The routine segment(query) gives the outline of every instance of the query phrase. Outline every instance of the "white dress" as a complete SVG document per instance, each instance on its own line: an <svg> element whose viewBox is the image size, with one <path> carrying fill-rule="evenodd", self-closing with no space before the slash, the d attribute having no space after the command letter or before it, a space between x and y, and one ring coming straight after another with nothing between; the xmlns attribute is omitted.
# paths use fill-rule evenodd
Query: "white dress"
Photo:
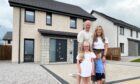
<svg viewBox="0 0 140 84"><path fill-rule="evenodd" d="M83 77L90 77L92 72L92 65L91 58L96 58L95 54L92 52L90 53L85 53L84 58L84 60L80 63L81 71L80 76ZM77 58L78 60L78 55Z"/></svg>

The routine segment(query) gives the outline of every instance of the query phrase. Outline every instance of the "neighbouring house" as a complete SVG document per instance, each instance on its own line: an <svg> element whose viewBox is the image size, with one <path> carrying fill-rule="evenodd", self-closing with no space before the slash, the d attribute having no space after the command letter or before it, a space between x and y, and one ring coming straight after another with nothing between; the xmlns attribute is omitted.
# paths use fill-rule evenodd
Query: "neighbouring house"
<svg viewBox="0 0 140 84"><path fill-rule="evenodd" d="M108 37L109 41L109 47L120 47L121 49L121 56L140 56L140 28L136 27L137 26L132 25L120 20L114 18L100 12L94 10L93 9L91 13L96 19L97 17L97 20L93 22L93 28L94 30L96 26L99 25L103 26L104 32L105 30L105 35ZM93 29L92 31L94 31Z"/></svg>
<svg viewBox="0 0 140 84"><path fill-rule="evenodd" d="M97 19L92 16L92 15L88 13L80 7L60 2L53 0L9 0L10 6L14 7L13 8L13 40L12 45L13 43L12 50L12 62L34 62L43 64L47 64L56 62L73 63L76 61L77 49L77 42L76 37L77 39L77 33L83 29L83 23L86 19L93 21Z"/></svg>
<svg viewBox="0 0 140 84"><path fill-rule="evenodd" d="M12 45L12 32L8 32L4 35L3 39L4 41L4 45Z"/></svg>

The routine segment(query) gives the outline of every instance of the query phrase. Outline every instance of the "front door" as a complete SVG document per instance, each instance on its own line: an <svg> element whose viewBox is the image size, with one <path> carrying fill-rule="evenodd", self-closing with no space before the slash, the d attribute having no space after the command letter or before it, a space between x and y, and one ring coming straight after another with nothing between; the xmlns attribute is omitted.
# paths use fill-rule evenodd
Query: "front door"
<svg viewBox="0 0 140 84"><path fill-rule="evenodd" d="M77 57L78 48L78 44L77 40L74 40L73 48L74 46L73 55L73 63L76 63L77 61L76 57Z"/></svg>
<svg viewBox="0 0 140 84"><path fill-rule="evenodd" d="M63 62L67 61L67 40L60 39L56 39L56 61L59 62Z"/></svg>
<svg viewBox="0 0 140 84"><path fill-rule="evenodd" d="M25 39L24 42L24 62L33 62L34 60L34 40L32 39Z"/></svg>

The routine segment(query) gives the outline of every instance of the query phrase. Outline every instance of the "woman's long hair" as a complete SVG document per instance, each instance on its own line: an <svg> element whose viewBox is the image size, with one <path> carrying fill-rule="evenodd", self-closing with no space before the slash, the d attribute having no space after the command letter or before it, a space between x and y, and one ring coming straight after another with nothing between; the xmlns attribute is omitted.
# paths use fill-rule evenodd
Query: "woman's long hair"
<svg viewBox="0 0 140 84"><path fill-rule="evenodd" d="M96 42L97 42L97 36L98 38L97 31L99 29L101 29L101 36L99 37L101 37L103 42L105 42L105 38L104 31L102 27L103 26L98 25L100 26L97 26L95 30L93 39L93 43Z"/></svg>

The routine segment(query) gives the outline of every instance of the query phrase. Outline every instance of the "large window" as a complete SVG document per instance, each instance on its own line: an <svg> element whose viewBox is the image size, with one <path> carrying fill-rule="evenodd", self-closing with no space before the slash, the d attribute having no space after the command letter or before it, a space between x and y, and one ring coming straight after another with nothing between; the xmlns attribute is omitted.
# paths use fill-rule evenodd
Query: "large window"
<svg viewBox="0 0 140 84"><path fill-rule="evenodd" d="M35 23L35 11L33 10L25 9L25 22Z"/></svg>
<svg viewBox="0 0 140 84"><path fill-rule="evenodd" d="M52 25L52 13L48 13L47 11L46 18L46 24L48 25Z"/></svg>
<svg viewBox="0 0 140 84"><path fill-rule="evenodd" d="M123 35L124 35L124 27L120 26L120 34Z"/></svg>
<svg viewBox="0 0 140 84"><path fill-rule="evenodd" d="M133 30L131 28L130 33L131 38L133 35Z"/></svg>
<svg viewBox="0 0 140 84"><path fill-rule="evenodd" d="M70 28L76 29L77 25L77 18L71 17L70 20Z"/></svg>
<svg viewBox="0 0 140 84"><path fill-rule="evenodd" d="M121 53L124 53L124 43L120 43Z"/></svg>

